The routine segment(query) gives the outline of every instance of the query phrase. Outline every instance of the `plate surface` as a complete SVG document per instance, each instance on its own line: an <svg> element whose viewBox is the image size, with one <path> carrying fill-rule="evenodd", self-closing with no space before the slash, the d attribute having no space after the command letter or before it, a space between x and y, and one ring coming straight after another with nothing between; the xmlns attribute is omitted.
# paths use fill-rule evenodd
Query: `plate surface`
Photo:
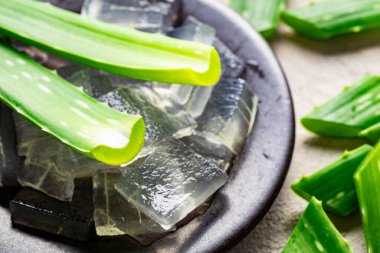
<svg viewBox="0 0 380 253"><path fill-rule="evenodd" d="M274 55L264 40L243 20L239 16L217 1L203 0L183 0L182 17L191 15L216 28L218 37L242 58L249 62L249 67L245 73L245 77L260 99L259 110L253 132L247 140L244 150L232 169L228 183L218 192L209 210L203 215L193 220L182 228L147 247L142 247L136 243L125 238L119 239L99 239L85 243L76 242L58 237L35 232L27 232L12 228L8 209L0 206L0 252L37 252L41 253L62 252L158 252L163 253L182 252L219 252L231 247L244 237L259 221L267 212L277 195L284 181L290 162L293 150L295 133L293 105L286 79Z"/></svg>

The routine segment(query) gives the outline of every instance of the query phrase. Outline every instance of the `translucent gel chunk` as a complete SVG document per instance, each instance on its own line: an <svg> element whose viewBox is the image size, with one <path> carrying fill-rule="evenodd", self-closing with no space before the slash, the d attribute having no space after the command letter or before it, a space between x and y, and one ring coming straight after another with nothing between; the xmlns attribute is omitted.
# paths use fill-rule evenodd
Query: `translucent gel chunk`
<svg viewBox="0 0 380 253"><path fill-rule="evenodd" d="M218 85L216 86L203 114L197 120L198 125L197 134L208 142L217 145L223 144L225 146L236 155L240 152L242 148L247 135L249 134L252 128L256 113L257 105L257 98L250 90L244 80L240 79L222 79Z"/></svg>
<svg viewBox="0 0 380 253"><path fill-rule="evenodd" d="M244 61L234 54L220 39L216 38L214 41L213 45L218 52L221 59L222 67L222 76L226 78L237 78L241 76L244 70L245 66L245 65Z"/></svg>
<svg viewBox="0 0 380 253"><path fill-rule="evenodd" d="M102 170L95 173L93 178L94 200L95 211L94 216L95 224L97 235L102 236L128 235L143 244L148 244L166 234L168 231L164 229L159 225L126 200L120 193L115 190L115 184L119 182L122 177L122 172L117 169L112 169L110 170Z"/></svg>
<svg viewBox="0 0 380 253"><path fill-rule="evenodd" d="M131 27L148 32L162 32L169 29L172 25L176 18L175 12L173 9L173 3L161 2L150 3L150 1L143 0L139 1L135 0L129 0L125 1L119 0L85 0L82 10L82 15L89 16L93 18L127 27Z"/></svg>
<svg viewBox="0 0 380 253"><path fill-rule="evenodd" d="M165 99L160 96L153 90L148 87L139 85L131 85L131 86L112 92L100 97L99 100L107 104L111 107L120 111L127 112L133 114L139 114L143 117L146 127L146 132L144 146L139 156L140 157L150 153L154 150L157 144L164 139L171 136L176 135L176 136L189 135L196 126L195 121L185 112L181 106L176 104L169 100Z"/></svg>
<svg viewBox="0 0 380 253"><path fill-rule="evenodd" d="M164 228L169 228L173 226L205 201L223 185L227 182L227 175L216 164L200 155L179 140L172 139L165 142L139 166L129 171L115 187L117 191L123 195L125 199L131 202L144 213L158 223Z"/></svg>
<svg viewBox="0 0 380 253"><path fill-rule="evenodd" d="M161 94L171 99L174 99L178 102L184 105L185 109L189 112L191 116L195 118L201 115L205 107L214 87L204 87L189 85L177 85L159 84L155 84L155 89ZM215 39L216 32L214 28L203 23L193 17L189 16L184 22L181 26L177 27L167 35L180 39L200 42L204 44L211 45Z"/></svg>

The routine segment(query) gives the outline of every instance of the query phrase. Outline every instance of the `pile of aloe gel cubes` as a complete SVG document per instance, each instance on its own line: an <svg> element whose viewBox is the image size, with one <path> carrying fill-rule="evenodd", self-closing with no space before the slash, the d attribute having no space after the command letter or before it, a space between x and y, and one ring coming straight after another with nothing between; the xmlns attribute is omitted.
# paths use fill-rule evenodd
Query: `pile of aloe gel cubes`
<svg viewBox="0 0 380 253"><path fill-rule="evenodd" d="M359 209L361 214L362 221L368 252L380 252L380 143L376 144L380 138L380 76L367 75L353 84L347 87L340 93L301 119L302 125L308 130L318 135L335 138L357 138L366 139L368 143L350 151L346 151L339 159L310 175L304 176L290 187L297 195L310 202L295 228L288 242L282 252L289 253L300 252L304 253L325 252L332 253L351 252L350 247L331 222L325 212L341 216L347 216ZM244 17L267 39L273 36L281 19L296 32L303 36L317 40L328 40L334 37L350 33L356 33L370 29L380 29L380 0L327 0L314 2L302 7L285 10L285 0L229 0L229 5Z"/></svg>
<svg viewBox="0 0 380 253"><path fill-rule="evenodd" d="M232 51L217 35L215 28L190 15L179 19L183 7L180 0L84 0L52 0L47 3L36 0L0 0L0 100L5 104L0 104L0 188L15 189L14 196L10 196L9 209L13 227L41 231L80 241L114 237L149 245L206 212L215 194L228 180L230 169L241 152L247 138L253 130L259 100L249 83L244 79L247 68L246 59Z"/></svg>

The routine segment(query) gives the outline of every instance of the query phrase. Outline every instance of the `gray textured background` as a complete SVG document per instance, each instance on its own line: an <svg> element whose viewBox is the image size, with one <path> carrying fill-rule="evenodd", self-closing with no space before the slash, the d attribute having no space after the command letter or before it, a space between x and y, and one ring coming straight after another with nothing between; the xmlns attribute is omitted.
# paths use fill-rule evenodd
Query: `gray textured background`
<svg viewBox="0 0 380 253"><path fill-rule="evenodd" d="M299 123L300 117L311 111L315 105L319 105L335 94L341 91L345 85L350 84L366 74L380 74L380 31L376 30L340 37L327 42L316 42L296 35L286 27L282 26L279 33L270 43L278 57L284 69L289 81L293 95L295 106L297 125L296 144L292 164L286 181L277 199L267 215L259 224L243 241L230 251L230 253L272 253L281 251L298 219L306 206L306 202L294 195L290 190L290 185L299 179L303 174L307 174L328 164L341 155L344 150L354 148L361 144L357 141L347 140L338 140L316 137L302 128ZM357 253L366 252L359 212L347 218L332 217L335 224L349 242L353 252ZM303 0L289 0L287 6L292 7L301 6L311 1Z"/></svg>

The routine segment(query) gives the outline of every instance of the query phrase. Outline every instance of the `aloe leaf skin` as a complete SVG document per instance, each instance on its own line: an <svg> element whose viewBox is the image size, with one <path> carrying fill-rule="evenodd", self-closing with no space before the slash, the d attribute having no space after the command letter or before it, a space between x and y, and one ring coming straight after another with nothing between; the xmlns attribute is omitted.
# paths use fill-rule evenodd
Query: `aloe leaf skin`
<svg viewBox="0 0 380 253"><path fill-rule="evenodd" d="M322 252L335 253L350 253L351 250L346 240L341 236L339 232L332 223L324 211L321 202L313 197L310 201L304 213L298 222L289 239L282 253L318 253Z"/></svg>
<svg viewBox="0 0 380 253"><path fill-rule="evenodd" d="M280 15L284 7L284 0L230 0L229 3L231 7L245 18L246 18L257 31L259 31L264 38L269 39L271 38L277 29L278 24L280 19Z"/></svg>
<svg viewBox="0 0 380 253"><path fill-rule="evenodd" d="M221 74L221 65L219 55L213 47L194 42L180 40L157 34L151 34L138 31L132 28L125 28L99 21L55 7L50 4L32 0L0 0L0 33L79 63L119 75L132 78L158 82L210 86L216 84Z"/></svg>
<svg viewBox="0 0 380 253"><path fill-rule="evenodd" d="M376 124L367 128L367 129L362 130L359 134L360 137L366 138L375 143L380 139L380 122Z"/></svg>
<svg viewBox="0 0 380 253"><path fill-rule="evenodd" d="M380 252L380 236L379 238L380 230L380 187L379 189L380 181L380 144L377 144L373 151L369 154L360 166L354 176L355 183L359 204L362 219L362 223L367 245L367 252L375 253Z"/></svg>
<svg viewBox="0 0 380 253"><path fill-rule="evenodd" d="M244 12L245 6L245 4L246 0L229 0L228 3L229 6L234 10L240 14Z"/></svg>
<svg viewBox="0 0 380 253"><path fill-rule="evenodd" d="M0 99L13 109L43 130L79 152L90 157L111 165L117 165L129 162L138 154L143 144L145 128L141 115L130 115L116 111L88 96L81 90L35 62L26 56L0 43Z"/></svg>
<svg viewBox="0 0 380 253"><path fill-rule="evenodd" d="M380 76L366 76L350 86L345 88L342 92L314 110L314 111L301 119L301 122L304 127L310 131L322 136L341 138L352 138L365 137L362 131L380 122L380 114L378 113L380 109Z"/></svg>
<svg viewBox="0 0 380 253"><path fill-rule="evenodd" d="M313 197L313 196L322 201L325 210L339 215L346 216L350 214L358 208L357 195L353 176L360 164L373 148L369 145L366 144L354 150L345 153L338 159L332 163L310 175L303 177L291 186L292 190L298 195L308 201Z"/></svg>
<svg viewBox="0 0 380 253"><path fill-rule="evenodd" d="M305 36L318 40L327 40L338 35L353 33L357 33L361 31L369 29L380 28L380 0L328 0L310 4L306 6L285 11L282 16L283 21L291 27L297 32Z"/></svg>

